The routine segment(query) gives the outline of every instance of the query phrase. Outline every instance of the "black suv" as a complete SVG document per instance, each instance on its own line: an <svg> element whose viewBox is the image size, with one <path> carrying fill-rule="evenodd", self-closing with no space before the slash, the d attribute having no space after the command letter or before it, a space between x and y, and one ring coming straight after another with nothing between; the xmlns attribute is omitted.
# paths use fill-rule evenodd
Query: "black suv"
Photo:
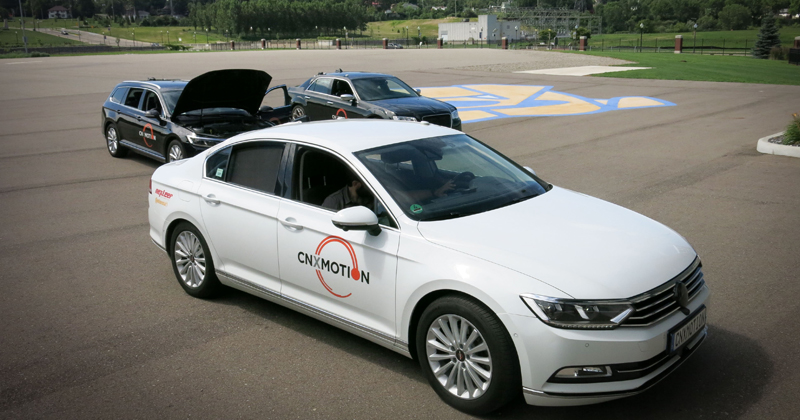
<svg viewBox="0 0 800 420"><path fill-rule="evenodd" d="M289 121L291 114L290 98L285 84L267 90L272 79L267 73L259 70L219 70L206 73L189 81L172 80L127 81L117 85L102 107L101 128L105 136L109 153L114 157L122 157L130 150L163 162L169 162L192 156L234 135ZM279 103L275 107L261 106L266 97L276 97Z"/></svg>
<svg viewBox="0 0 800 420"><path fill-rule="evenodd" d="M418 92L396 77L384 74L360 72L344 72L339 70L333 73L320 73L298 86L288 89L291 98L293 118L307 117L310 121L342 118L375 118L416 121L427 121L434 124L461 130L461 121L455 106L434 99L421 96Z"/></svg>

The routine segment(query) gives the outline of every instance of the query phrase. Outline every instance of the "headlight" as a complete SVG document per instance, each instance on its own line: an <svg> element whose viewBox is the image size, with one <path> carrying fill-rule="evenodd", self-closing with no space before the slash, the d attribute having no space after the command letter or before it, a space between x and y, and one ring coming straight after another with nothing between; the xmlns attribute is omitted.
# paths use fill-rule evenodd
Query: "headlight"
<svg viewBox="0 0 800 420"><path fill-rule="evenodd" d="M617 327L634 311L630 303L622 300L594 301L584 301L561 299L527 294L520 296L525 303L540 320L553 327L571 329L612 329Z"/></svg>
<svg viewBox="0 0 800 420"><path fill-rule="evenodd" d="M453 110L451 113L451 117L453 120L457 119L461 119L459 117L458 111L457 110Z"/></svg>
<svg viewBox="0 0 800 420"><path fill-rule="evenodd" d="M395 120L406 121L412 121L416 122L418 120L414 117L404 116L399 116L395 115L391 118Z"/></svg>
<svg viewBox="0 0 800 420"><path fill-rule="evenodd" d="M192 144L199 146L203 146L210 147L215 145L219 143L225 139L218 138L214 138L198 136L198 135L194 133L187 135L187 140Z"/></svg>

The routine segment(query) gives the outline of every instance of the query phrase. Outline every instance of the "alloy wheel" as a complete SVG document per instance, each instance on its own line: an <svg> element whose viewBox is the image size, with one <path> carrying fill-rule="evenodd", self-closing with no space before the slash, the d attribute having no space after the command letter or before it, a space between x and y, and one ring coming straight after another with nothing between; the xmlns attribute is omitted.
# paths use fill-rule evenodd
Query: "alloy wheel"
<svg viewBox="0 0 800 420"><path fill-rule="evenodd" d="M206 260L202 245L198 237L190 231L183 231L178 236L174 245L174 258L178 273L182 280L187 286L195 288L200 286L205 278L206 270Z"/></svg>
<svg viewBox="0 0 800 420"><path fill-rule="evenodd" d="M107 130L107 145L109 150L112 155L117 153L118 147L119 147L118 143L118 139L116 129L111 125Z"/></svg>
<svg viewBox="0 0 800 420"><path fill-rule="evenodd" d="M435 378L448 392L462 399L471 400L478 398L484 394L489 387L492 376L492 361L488 346L484 338L478 329L466 319L458 315L448 314L438 318L430 325L426 337L426 358Z"/></svg>
<svg viewBox="0 0 800 420"><path fill-rule="evenodd" d="M293 119L297 119L301 118L305 116L305 112L303 107L301 106L295 106L292 111L292 117Z"/></svg>
<svg viewBox="0 0 800 420"><path fill-rule="evenodd" d="M183 154L183 150L179 144L174 144L170 147L168 155L169 162L180 160L184 158Z"/></svg>

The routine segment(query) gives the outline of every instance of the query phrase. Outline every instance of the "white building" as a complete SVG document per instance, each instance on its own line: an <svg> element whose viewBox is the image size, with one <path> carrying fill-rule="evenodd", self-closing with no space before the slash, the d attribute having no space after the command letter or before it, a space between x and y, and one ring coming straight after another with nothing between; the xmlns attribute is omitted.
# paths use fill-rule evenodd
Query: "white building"
<svg viewBox="0 0 800 420"><path fill-rule="evenodd" d="M54 6L48 10L48 18L52 19L55 18L60 18L64 19L71 18L71 14L70 11L62 6Z"/></svg>
<svg viewBox="0 0 800 420"><path fill-rule="evenodd" d="M519 21L504 21L498 20L496 15L480 15L477 22L465 22L443 23L439 24L438 36L445 41L466 41L470 39L488 41L499 41L503 36L510 40L515 40L525 37L525 32L521 30Z"/></svg>

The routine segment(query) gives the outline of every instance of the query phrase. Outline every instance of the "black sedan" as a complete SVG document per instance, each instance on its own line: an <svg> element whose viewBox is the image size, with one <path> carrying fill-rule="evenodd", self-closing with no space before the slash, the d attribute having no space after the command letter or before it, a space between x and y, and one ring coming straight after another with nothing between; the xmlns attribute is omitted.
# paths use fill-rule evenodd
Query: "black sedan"
<svg viewBox="0 0 800 420"><path fill-rule="evenodd" d="M427 121L434 124L461 130L461 121L455 106L433 99L421 96L418 92L396 77L390 75L374 73L338 71L334 73L320 73L298 86L287 89L291 98L293 118L308 117L310 121L342 118L376 118L415 121Z"/></svg>
<svg viewBox="0 0 800 420"><path fill-rule="evenodd" d="M241 133L289 121L291 117L290 99L285 84L267 90L272 77L260 70L220 70L206 73L189 81L177 80L166 80L128 81L118 84L104 103L101 113L101 126L109 153L114 157L124 157L130 150L163 162L169 162L192 156L228 138ZM274 97L275 107L261 105L265 98Z"/></svg>

